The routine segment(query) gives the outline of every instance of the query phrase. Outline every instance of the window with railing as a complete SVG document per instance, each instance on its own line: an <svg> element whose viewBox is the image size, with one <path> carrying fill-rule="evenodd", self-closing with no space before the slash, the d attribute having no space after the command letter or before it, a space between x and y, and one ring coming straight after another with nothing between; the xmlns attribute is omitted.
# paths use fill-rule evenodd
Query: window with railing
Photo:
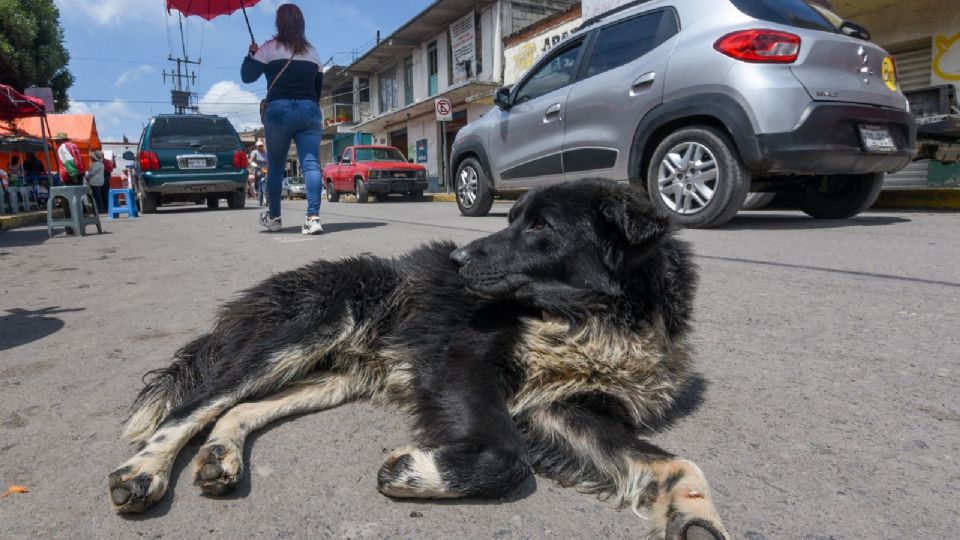
<svg viewBox="0 0 960 540"><path fill-rule="evenodd" d="M384 113L390 110L398 107L399 100L398 92L397 69L394 67L380 73L379 78L378 92L379 104L379 112Z"/></svg>

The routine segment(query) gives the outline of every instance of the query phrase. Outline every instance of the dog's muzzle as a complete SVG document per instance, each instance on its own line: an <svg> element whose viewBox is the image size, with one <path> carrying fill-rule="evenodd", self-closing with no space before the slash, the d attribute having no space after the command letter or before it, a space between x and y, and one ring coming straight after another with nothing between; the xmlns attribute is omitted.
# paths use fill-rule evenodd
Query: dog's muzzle
<svg viewBox="0 0 960 540"><path fill-rule="evenodd" d="M460 248L451 252L449 256L459 267L463 267L470 262L471 258L470 252L465 248Z"/></svg>

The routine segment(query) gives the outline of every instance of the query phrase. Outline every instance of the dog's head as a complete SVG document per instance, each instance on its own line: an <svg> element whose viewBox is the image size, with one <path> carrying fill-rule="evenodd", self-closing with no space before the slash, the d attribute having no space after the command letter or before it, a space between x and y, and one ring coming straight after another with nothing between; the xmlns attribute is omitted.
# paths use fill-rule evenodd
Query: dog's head
<svg viewBox="0 0 960 540"><path fill-rule="evenodd" d="M657 212L644 195L625 185L603 180L581 180L533 190L525 194L510 211L508 228L475 241L451 253L451 257L460 267L459 272L466 288L479 296L498 299L517 299L531 306L558 313L570 313L573 306L584 308L605 304L621 294L626 273L639 261L648 256L670 229L669 219Z"/></svg>

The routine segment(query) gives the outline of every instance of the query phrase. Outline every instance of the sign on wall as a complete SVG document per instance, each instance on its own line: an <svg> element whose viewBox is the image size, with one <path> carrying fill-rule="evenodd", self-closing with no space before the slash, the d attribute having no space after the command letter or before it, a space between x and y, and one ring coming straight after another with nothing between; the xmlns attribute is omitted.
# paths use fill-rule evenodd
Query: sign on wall
<svg viewBox="0 0 960 540"><path fill-rule="evenodd" d="M450 33L452 56L453 78L453 84L462 83L476 76L476 45L475 16L473 10L466 15L454 22L450 27Z"/></svg>
<svg viewBox="0 0 960 540"><path fill-rule="evenodd" d="M933 84L942 84L947 83L956 85L960 85L960 32L952 36L942 35L937 35L934 39L934 43L932 64Z"/></svg>
<svg viewBox="0 0 960 540"><path fill-rule="evenodd" d="M435 101L435 107L436 121L440 122L445 121L449 122L453 120L452 102L446 98L437 98Z"/></svg>
<svg viewBox="0 0 960 540"><path fill-rule="evenodd" d="M416 163L427 163L428 159L428 139L421 139L416 141Z"/></svg>

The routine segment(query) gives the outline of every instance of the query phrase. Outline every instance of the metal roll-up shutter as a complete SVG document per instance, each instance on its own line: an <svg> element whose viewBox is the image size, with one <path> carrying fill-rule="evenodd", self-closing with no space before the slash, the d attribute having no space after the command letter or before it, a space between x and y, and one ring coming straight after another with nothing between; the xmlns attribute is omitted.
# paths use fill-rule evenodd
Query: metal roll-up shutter
<svg viewBox="0 0 960 540"><path fill-rule="evenodd" d="M931 41L927 39L923 44L914 44L909 47L899 48L891 47L890 52L895 57L897 68L899 85L902 91L908 91L931 86L931 73L932 51Z"/></svg>

